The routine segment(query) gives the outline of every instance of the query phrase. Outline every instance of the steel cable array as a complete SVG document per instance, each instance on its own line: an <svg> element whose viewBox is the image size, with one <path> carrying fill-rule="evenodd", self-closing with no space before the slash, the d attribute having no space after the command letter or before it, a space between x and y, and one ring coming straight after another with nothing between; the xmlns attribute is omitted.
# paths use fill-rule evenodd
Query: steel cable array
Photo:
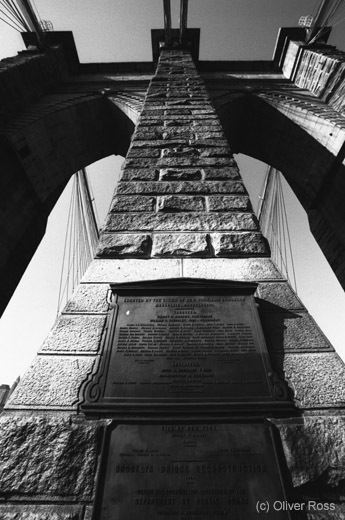
<svg viewBox="0 0 345 520"><path fill-rule="evenodd" d="M94 207L92 194L86 170L84 169L77 172L74 177L66 230L58 300L58 314L70 297L74 289L79 282L93 258L99 237L98 225Z"/></svg>
<svg viewBox="0 0 345 520"><path fill-rule="evenodd" d="M297 293L296 277L287 212L280 172L272 167L268 166L260 206L258 212L258 217L263 234L265 235L270 244L271 249L272 259L277 266Z"/></svg>

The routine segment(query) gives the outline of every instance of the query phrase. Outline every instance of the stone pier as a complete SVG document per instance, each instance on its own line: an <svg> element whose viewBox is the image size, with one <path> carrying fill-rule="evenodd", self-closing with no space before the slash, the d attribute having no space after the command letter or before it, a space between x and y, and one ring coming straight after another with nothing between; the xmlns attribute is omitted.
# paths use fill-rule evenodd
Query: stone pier
<svg viewBox="0 0 345 520"><path fill-rule="evenodd" d="M345 366L271 259L269 247L261 232L235 160L203 80L186 49L163 49L146 94L111 207L103 228L95 258L31 365L8 401L0 420L0 517L6 520L127 520L176 518L180 520L234 518L241 520L257 518L258 502L270 507L267 518L341 519L345 514L345 459L344 442ZM282 503L302 504L290 513Z"/></svg>

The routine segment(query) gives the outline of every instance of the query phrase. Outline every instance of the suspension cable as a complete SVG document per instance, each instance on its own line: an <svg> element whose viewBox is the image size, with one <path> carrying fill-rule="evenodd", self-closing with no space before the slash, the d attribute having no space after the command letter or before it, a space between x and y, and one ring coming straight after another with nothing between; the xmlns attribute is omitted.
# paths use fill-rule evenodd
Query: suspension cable
<svg viewBox="0 0 345 520"><path fill-rule="evenodd" d="M2 8L0 11L0 19L18 32L29 31L30 29L25 19L18 9L16 5L10 0L0 0L0 4Z"/></svg>
<svg viewBox="0 0 345 520"><path fill-rule="evenodd" d="M63 254L58 303L58 314L67 302L93 258L98 241L99 234L97 220L94 207L93 208L92 190L89 183L86 170L81 170L75 174L73 182Z"/></svg>
<svg viewBox="0 0 345 520"><path fill-rule="evenodd" d="M29 0L0 0L0 5L3 9L0 9L0 20L1 20L15 30L19 32L34 32L36 36L36 45L41 50L46 49L47 45L44 38L44 33L41 26L40 18L36 5L35 9Z"/></svg>
<svg viewBox="0 0 345 520"><path fill-rule="evenodd" d="M296 275L292 250L292 245L283 187L280 172L271 167L268 167L265 178L263 192L258 213L258 217L262 231L270 243L272 259L279 269L286 277L297 293Z"/></svg>
<svg viewBox="0 0 345 520"><path fill-rule="evenodd" d="M324 2L321 3L318 9L318 14L316 14L317 22L316 22L319 27L315 34L314 31L316 29L315 24L313 24L310 31L307 39L307 43L310 44L314 43L322 34L325 30L328 25L336 26L343 21L344 21L345 17L343 17L345 7L344 0L335 0L330 6L325 8Z"/></svg>

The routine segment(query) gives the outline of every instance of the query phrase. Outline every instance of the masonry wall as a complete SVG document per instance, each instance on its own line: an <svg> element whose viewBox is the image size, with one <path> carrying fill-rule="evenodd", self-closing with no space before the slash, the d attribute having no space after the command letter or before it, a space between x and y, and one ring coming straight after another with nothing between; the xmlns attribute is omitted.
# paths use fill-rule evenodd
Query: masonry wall
<svg viewBox="0 0 345 520"><path fill-rule="evenodd" d="M342 286L345 287L345 225L343 207L343 200L345 192L344 179L344 154L345 120L343 115L323 99L319 99L312 93L288 82L258 82L245 92L245 80L241 79L238 83L224 82L223 87L227 95L215 100L216 108L233 151L246 154L273 166L282 172L307 213L311 230L314 236Z"/></svg>
<svg viewBox="0 0 345 520"><path fill-rule="evenodd" d="M0 122L0 188L2 200L0 212L0 274L2 281L2 290L0 296L0 314L4 310L44 234L48 216L72 175L81 168L112 154L126 154L134 125L121 110L94 88L69 92L61 88L59 75L51 76L57 56L52 52L49 60L43 55L27 55L10 61L6 67L0 61L0 89L3 94Z"/></svg>
<svg viewBox="0 0 345 520"><path fill-rule="evenodd" d="M99 258L135 256L145 258L180 257L269 256L267 244L258 230L258 225L236 164L204 85L188 54L162 56L155 77L150 84L145 103L123 169L123 173L105 225L97 255Z"/></svg>
<svg viewBox="0 0 345 520"><path fill-rule="evenodd" d="M100 450L105 427L109 420L86 419L79 408L86 380L100 361L108 308L107 295L110 283L188 277L224 280L250 281L258 283L257 301L268 348L276 377L286 381L289 399L294 403L295 413L287 418L279 415L269 418L279 431L292 486L300 499L307 497L320 500L336 500L337 516L343 515L345 452L341 446L344 436L345 366L270 259L268 245L261 233L237 167L204 85L187 52L163 50L156 74L149 87L142 113L137 125L114 199L101 236L97 256L30 367L7 403L5 412L0 417L0 516L6 520L42 519L90 520L94 505L97 478L100 471ZM313 512L308 518L337 518Z"/></svg>
<svg viewBox="0 0 345 520"><path fill-rule="evenodd" d="M2 106L0 122L0 154L2 206L0 217L4 230L0 238L0 270L2 289L0 296L0 311L4 309L44 232L48 215L70 176L78 169L111 153L126 155L132 127L130 119L135 119L141 103L127 98L129 82L141 93L149 77L134 75L128 83L125 78L128 65L112 64L110 68L102 66L80 67L85 74L72 76L78 69L70 66L69 54L59 46L52 46L49 53L23 52L18 57L0 61L0 83ZM243 64L227 63L230 74L207 74L208 90L219 89L220 99L215 99L215 107L233 151L246 153L267 162L282 171L307 212L312 232L341 283L345 288L345 227L343 215L344 181L344 155L343 74L344 53L327 46L305 49L296 71L295 85L273 71L263 73L243 73ZM208 215L201 231L211 231L199 236L199 244L193 253L198 256L204 246L205 257L227 255L227 247L218 247L219 240L236 240L229 237L230 229L217 229L216 215ZM207 143L213 150L202 150L200 126L192 138L193 154L199 154L199 160L210 152L209 161L222 151L221 138L214 133L216 143ZM219 199L211 201L212 197L240 195L219 187L218 192L200 193L206 213L219 213ZM150 71L149 64L132 64L136 71ZM150 255L162 257L150 237ZM200 120L210 122L212 114L207 106L208 114L199 114ZM111 74L102 74L105 70L122 72L121 79ZM159 115L159 103L146 109ZM258 64L248 62L249 70L258 70ZM145 140L139 136L137 140L142 147ZM204 163L203 182L208 174ZM155 182L159 182L161 174L156 172ZM51 33L55 42L60 35ZM220 163L227 156L218 155ZM228 235L220 239L222 230ZM194 155L194 166L199 163ZM177 248L180 239L175 236ZM164 240L157 236L154 241ZM160 208L162 214L168 209ZM170 194L155 194L162 197ZM70 32L68 39L73 40Z"/></svg>

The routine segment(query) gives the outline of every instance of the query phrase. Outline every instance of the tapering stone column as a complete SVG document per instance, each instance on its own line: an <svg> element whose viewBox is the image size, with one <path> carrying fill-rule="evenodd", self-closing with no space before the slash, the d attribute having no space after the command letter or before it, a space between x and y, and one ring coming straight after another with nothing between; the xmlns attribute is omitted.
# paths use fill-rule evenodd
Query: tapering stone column
<svg viewBox="0 0 345 520"><path fill-rule="evenodd" d="M290 498L293 488L302 504L309 498L326 502L340 500L335 506L338 515L343 514L342 493L345 459L340 443L345 431L343 416L345 397L344 366L288 284L270 260L268 245L260 230L238 170L204 85L188 52L180 50L163 50L124 164L123 171L102 234L96 256L75 294L62 313L33 363L8 401L5 414L0 417L1 518L25 520L30 513L33 519L82 520L125 517L129 512L133 520L173 515L182 518L229 518L235 514L238 519L256 518L253 489L259 490L257 500L270 501L270 488L278 492L283 481ZM172 278L181 289L186 279L213 283L219 287L231 285L241 294L258 289L251 310L256 319L255 326L268 359L267 388L272 388L270 413L260 404L248 412L244 398L236 408L218 408L217 414L198 408L197 400L191 400L183 416L167 417L162 409L148 418L137 403L135 413L124 406L123 415L102 411L85 416L82 407L88 385L104 362L111 345L115 315L108 307L113 303L108 285L147 281L147 287ZM310 518L334 518L322 514L304 511ZM221 383L232 387L247 383L239 380ZM276 518L288 518L285 510L277 513ZM194 456L193 460L180 460L185 453ZM233 304L238 310L245 298ZM98 395L93 393L92 398L97 404Z"/></svg>
<svg viewBox="0 0 345 520"><path fill-rule="evenodd" d="M156 258L269 256L269 249L261 234L238 169L204 85L188 52L168 50L162 51L156 73L149 87L142 113L123 167L123 173L105 225L97 254L98 258Z"/></svg>

